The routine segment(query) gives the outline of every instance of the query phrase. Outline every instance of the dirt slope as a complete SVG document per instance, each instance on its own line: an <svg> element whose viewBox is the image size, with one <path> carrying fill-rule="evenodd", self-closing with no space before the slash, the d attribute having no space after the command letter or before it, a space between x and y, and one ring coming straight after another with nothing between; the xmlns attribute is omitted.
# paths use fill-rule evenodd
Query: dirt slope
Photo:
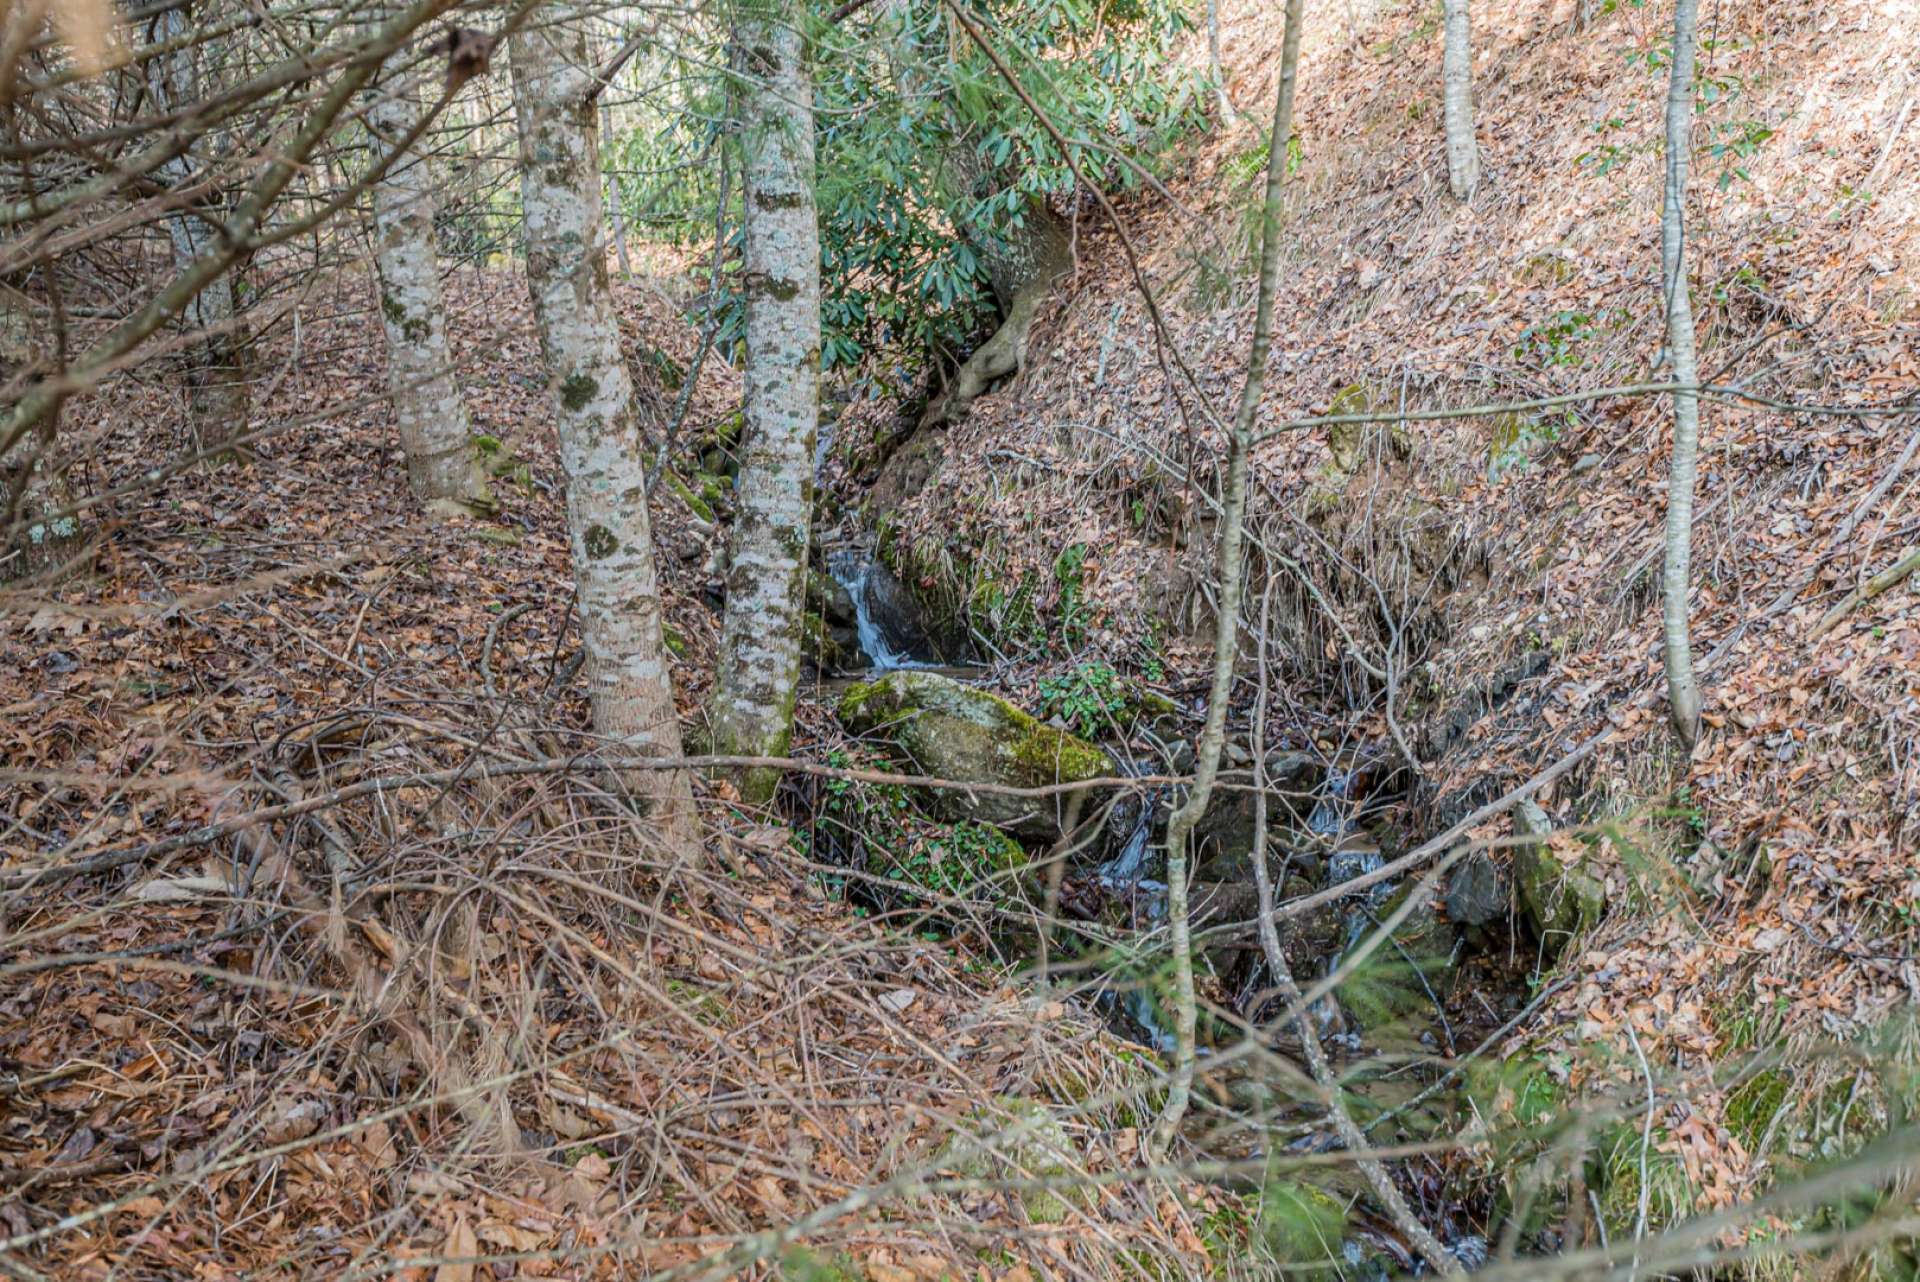
<svg viewBox="0 0 1920 1282"><path fill-rule="evenodd" d="M1314 16L1303 67L1278 348L1260 423L1278 433L1260 450L1255 601L1272 573L1279 634L1300 699L1318 711L1306 739L1387 742L1386 672L1439 816L1541 769L1591 732L1613 727L1604 749L1542 799L1557 822L1608 825L1568 853L1608 885L1612 914L1566 963L1582 978L1539 1023L1561 1077L1628 1080L1627 1020L1656 1065L1693 1083L1659 1121L1698 1187L1720 1201L1762 1174L1750 1130L1726 1126L1725 1068L1734 1052L1783 1035L1799 1048L1861 1035L1913 1001L1914 804L1920 797L1920 602L1911 579L1860 606L1816 640L1820 616L1913 545L1914 419L1868 409L1912 400L1920 381L1920 128L1912 120L1920 73L1910 54L1920 5L1727 2L1709 13L1690 208L1690 263L1704 372L1759 396L1856 412L1793 412L1719 401L1705 411L1695 548L1697 653L1724 651L1707 675L1707 734L1689 761L1670 749L1659 692L1657 584L1671 410L1658 398L1591 400L1556 409L1361 428L1281 430L1300 415L1493 404L1661 378L1658 219L1668 5L1619 5L1577 34L1567 2L1477 6L1475 72L1484 178L1470 209L1448 196L1440 131L1438 6L1391 7L1348 26L1333 9ZM1046 606L1063 546L1087 545L1078 591L1095 606L1081 652L1141 673L1203 661L1209 522L1189 483L1217 473L1221 441L1180 366L1224 415L1251 328L1250 220L1278 42L1278 6L1226 5L1227 56L1241 130L1198 145L1170 186L1183 208L1144 198L1125 212L1171 326L1158 343L1116 240L1083 210L1076 272L1036 332L1034 367L943 437L915 442L881 479L879 506L900 558L924 586L995 621L996 585L1040 584Z"/></svg>

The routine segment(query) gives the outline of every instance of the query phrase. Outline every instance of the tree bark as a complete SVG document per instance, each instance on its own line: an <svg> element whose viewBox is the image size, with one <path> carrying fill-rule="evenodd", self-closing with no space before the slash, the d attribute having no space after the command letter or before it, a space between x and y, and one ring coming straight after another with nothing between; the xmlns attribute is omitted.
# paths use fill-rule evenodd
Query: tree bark
<svg viewBox="0 0 1920 1282"><path fill-rule="evenodd" d="M607 198L616 255L622 280L628 280L634 274L629 250L621 184L616 176L607 175ZM600 132L603 139L612 137L612 114L610 105L603 101L599 105Z"/></svg>
<svg viewBox="0 0 1920 1282"><path fill-rule="evenodd" d="M1163 1153L1171 1143L1189 1105L1196 1062L1196 1012L1190 929L1189 840L1209 803L1220 760L1238 643L1243 584L1244 531L1254 424L1264 390L1281 256L1281 221L1288 141L1291 135L1304 0L1287 0L1280 75L1270 142L1268 173L1262 212L1262 243L1254 331L1245 382L1230 430L1228 465L1223 499L1218 567L1219 595L1213 667L1207 717L1200 737L1193 790L1168 821L1168 914L1176 984L1175 1063L1165 1108L1154 1130L1154 1146Z"/></svg>
<svg viewBox="0 0 1920 1282"><path fill-rule="evenodd" d="M1690 750L1698 736L1701 696L1693 673L1689 617L1691 531L1696 482L1699 417L1698 376L1694 330L1684 252L1684 208L1688 175L1698 0L1679 0L1676 8L1671 76L1666 113L1666 170L1662 228L1662 273L1666 304L1668 344L1674 381L1687 389L1673 393L1675 420L1665 528L1665 555L1663 571L1663 654L1673 728L1682 744Z"/></svg>
<svg viewBox="0 0 1920 1282"><path fill-rule="evenodd" d="M490 512L494 505L474 444L469 414L453 368L447 338L434 226L437 204L433 174L428 159L416 151L398 158L372 192L376 271L380 286L380 306L386 338L388 383L413 495L433 517L469 515ZM388 82L374 85L366 119L377 143L402 139L415 127L421 113L418 98L411 90Z"/></svg>
<svg viewBox="0 0 1920 1282"><path fill-rule="evenodd" d="M78 517L69 513L71 492L55 458L57 414L47 416L0 457L0 583L31 578L60 570L79 548L83 532ZM4 399L16 380L28 375L40 355L34 350L28 300L24 293L0 281L0 400Z"/></svg>
<svg viewBox="0 0 1920 1282"><path fill-rule="evenodd" d="M606 272L594 112L586 97L592 78L581 14L574 6L554 6L542 23L514 31L509 44L518 132L528 279L554 402L555 425L567 484L567 514L594 728L618 751L665 758L681 755L681 734L671 685L631 381L619 345ZM628 785L652 798L668 837L688 839L694 831L689 780L683 772L632 772Z"/></svg>
<svg viewBox="0 0 1920 1282"><path fill-rule="evenodd" d="M1450 189L1455 197L1463 201L1470 200L1477 184L1479 167L1475 135L1472 78L1472 53L1469 0L1444 0L1443 95L1443 114Z"/></svg>
<svg viewBox="0 0 1920 1282"><path fill-rule="evenodd" d="M710 711L714 752L727 755L784 756L792 731L813 493L813 458L819 406L820 314L820 249L815 199L812 88L798 0L748 0L735 26L736 60L743 84L745 363L745 457L740 475L717 680ZM738 778L743 801L761 805L771 799L780 772L757 769Z"/></svg>
<svg viewBox="0 0 1920 1282"><path fill-rule="evenodd" d="M1221 53L1220 15L1219 10L1221 0L1208 0L1207 7L1208 63L1209 75L1212 81L1221 123L1230 125L1236 122L1238 117L1225 87L1225 79Z"/></svg>
<svg viewBox="0 0 1920 1282"><path fill-rule="evenodd" d="M216 460L249 453L244 446L225 452L219 448L245 433L250 404L243 359L244 335L232 268L209 281L182 310L181 325L190 340L186 361L193 446L199 451L216 451ZM177 110L199 97L198 46L191 44L150 64L150 92L158 109ZM175 273L183 273L197 260L219 254L218 228L194 208L179 208L166 220ZM186 37L190 28L189 3L166 10L154 19L154 39L162 41ZM160 178L171 186L184 187L195 179L192 150L160 167ZM193 206L210 207L208 199L195 199Z"/></svg>

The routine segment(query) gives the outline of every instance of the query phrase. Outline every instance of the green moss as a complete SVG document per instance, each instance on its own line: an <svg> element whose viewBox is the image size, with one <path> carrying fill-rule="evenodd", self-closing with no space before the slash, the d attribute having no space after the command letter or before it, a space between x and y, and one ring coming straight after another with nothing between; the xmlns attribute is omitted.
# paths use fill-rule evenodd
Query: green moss
<svg viewBox="0 0 1920 1282"><path fill-rule="evenodd" d="M1740 1140L1749 1153L1754 1152L1787 1099L1792 1080L1785 1073L1774 1070L1764 1070L1757 1073L1730 1093L1726 1100L1724 1113L1727 1126Z"/></svg>
<svg viewBox="0 0 1920 1282"><path fill-rule="evenodd" d="M565 380L560 386L561 404L569 411L578 411L588 404L598 390L597 381L584 374L576 373Z"/></svg>
<svg viewBox="0 0 1920 1282"><path fill-rule="evenodd" d="M604 525L594 524L586 530L583 541L587 557L592 560L604 559L618 551L620 546L616 537Z"/></svg>
<svg viewBox="0 0 1920 1282"><path fill-rule="evenodd" d="M1056 782L1095 778L1107 772L1111 765L1109 756L1098 747L1038 721L1022 712L1017 714L1026 724L1023 732L1013 739L1009 754L1031 786L1042 786Z"/></svg>
<svg viewBox="0 0 1920 1282"><path fill-rule="evenodd" d="M999 1096L990 1107L977 1111L963 1131L947 1144L937 1160L941 1167L965 1179L1021 1179L1070 1178L1076 1170L1076 1151L1061 1122L1043 1102L1012 1096ZM1092 1191L1080 1185L1026 1190L1017 1194L1033 1224L1055 1224L1068 1220L1074 1208L1092 1205ZM1014 1138L1003 1138L988 1152L972 1151L979 1142L1017 1129L1021 1132Z"/></svg>
<svg viewBox="0 0 1920 1282"><path fill-rule="evenodd" d="M691 490L679 476L669 471L666 475L667 482L672 493L691 511L703 520L711 523L716 520L714 507L704 498Z"/></svg>
<svg viewBox="0 0 1920 1282"><path fill-rule="evenodd" d="M1667 1138L1662 1128L1655 1127L1644 1143L1640 1125L1616 1124L1600 1139L1598 1176L1592 1181L1599 1191L1600 1211L1612 1235L1633 1234L1638 1223L1642 1188L1644 1181L1647 1211L1646 1229L1656 1232L1681 1220L1693 1213L1701 1191L1694 1185L1677 1153L1660 1151Z"/></svg>
<svg viewBox="0 0 1920 1282"><path fill-rule="evenodd" d="M676 657L684 658L688 650L687 642L681 633L669 624L663 624L663 642L670 653Z"/></svg>
<svg viewBox="0 0 1920 1282"><path fill-rule="evenodd" d="M1340 1260L1347 1219L1345 1204L1327 1191L1302 1181L1270 1178L1260 1192L1258 1216L1250 1243L1279 1265L1308 1266Z"/></svg>

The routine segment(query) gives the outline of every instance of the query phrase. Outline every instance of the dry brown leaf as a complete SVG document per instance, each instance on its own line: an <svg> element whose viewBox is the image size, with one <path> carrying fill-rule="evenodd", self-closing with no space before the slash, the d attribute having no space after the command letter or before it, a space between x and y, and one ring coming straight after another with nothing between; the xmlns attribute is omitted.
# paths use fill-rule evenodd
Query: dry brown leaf
<svg viewBox="0 0 1920 1282"><path fill-rule="evenodd" d="M453 1258L439 1265L435 1273L434 1282L473 1282L476 1267L469 1258L479 1254L478 1241L464 1214L458 1216L441 1249L441 1255ZM468 1262L458 1262L460 1257L469 1257Z"/></svg>

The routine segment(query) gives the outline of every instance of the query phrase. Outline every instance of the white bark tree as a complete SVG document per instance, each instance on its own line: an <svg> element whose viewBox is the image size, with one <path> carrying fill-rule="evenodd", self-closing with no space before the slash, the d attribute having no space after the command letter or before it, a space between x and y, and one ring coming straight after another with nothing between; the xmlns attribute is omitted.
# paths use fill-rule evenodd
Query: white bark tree
<svg viewBox="0 0 1920 1282"><path fill-rule="evenodd" d="M741 85L744 162L745 435L717 680L710 710L713 749L723 755L782 756L790 739L799 661L813 490L813 456L819 406L820 314L820 250L815 200L812 92L799 0L745 0L735 24L735 57ZM780 775L771 769L743 772L740 781L743 799L760 804L770 799Z"/></svg>
<svg viewBox="0 0 1920 1282"><path fill-rule="evenodd" d="M1479 166L1475 134L1472 77L1472 51L1469 0L1444 0L1443 91L1443 116L1450 189L1455 197L1464 201L1470 199L1477 185Z"/></svg>
<svg viewBox="0 0 1920 1282"><path fill-rule="evenodd" d="M1222 62L1221 43L1220 0L1208 0L1207 8L1208 62L1209 75L1212 81L1221 123L1231 125L1237 120L1237 114L1225 87L1225 74Z"/></svg>
<svg viewBox="0 0 1920 1282"><path fill-rule="evenodd" d="M374 249L388 359L388 383L413 495L433 517L481 514L493 509L493 500L475 447L471 422L449 353L434 227L437 204L434 177L428 158L413 147L397 158L372 191ZM384 77L371 91L366 117L379 161L405 140L421 118L416 88Z"/></svg>
<svg viewBox="0 0 1920 1282"><path fill-rule="evenodd" d="M220 448L245 432L250 400L242 358L244 340L232 269L211 279L182 310L181 324L190 341L187 356L191 422L196 450L214 452L219 459L233 456ZM220 251L218 230L210 220L218 206L216 195L186 198L166 221L175 271L184 274L196 260L215 257ZM157 108L176 112L190 106L199 96L201 45L187 40L179 50L149 63L149 91ZM192 26L189 3L167 9L153 20L153 38L157 41L185 40ZM185 188L196 182L196 149L161 165L159 175L172 187Z"/></svg>
<svg viewBox="0 0 1920 1282"><path fill-rule="evenodd" d="M1698 372L1685 257L1684 209L1689 167L1690 132L1697 39L1697 0L1677 0L1670 82L1666 111L1666 168L1662 228L1662 274L1673 381L1686 389L1673 393L1675 419L1666 516L1663 576L1663 653L1673 727L1683 745L1690 749L1697 738L1702 700L1693 672L1689 618L1691 532L1696 482L1699 425Z"/></svg>
<svg viewBox="0 0 1920 1282"><path fill-rule="evenodd" d="M606 179L606 197L619 269L623 280L630 279L634 273L629 251L621 185L616 176L609 174ZM604 139L610 139L614 136L611 105L602 100L599 106L600 136Z"/></svg>
<svg viewBox="0 0 1920 1282"><path fill-rule="evenodd" d="M606 271L599 163L586 39L577 8L555 5L510 38L510 60L517 120L528 279L554 401L555 424L567 483L567 511L594 728L619 752L665 758L680 757L682 740L673 696L630 377L619 344ZM668 837L685 838L694 832L689 784L684 772L633 772L630 786L651 796Z"/></svg>

